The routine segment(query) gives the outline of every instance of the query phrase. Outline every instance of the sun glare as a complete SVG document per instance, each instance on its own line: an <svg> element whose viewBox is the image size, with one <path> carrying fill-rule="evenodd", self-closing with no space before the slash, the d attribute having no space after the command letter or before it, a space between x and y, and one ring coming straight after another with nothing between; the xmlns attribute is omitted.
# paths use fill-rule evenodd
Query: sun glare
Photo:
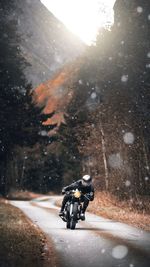
<svg viewBox="0 0 150 267"><path fill-rule="evenodd" d="M95 40L98 29L102 27L106 27L112 24L113 24L113 6L115 2L115 0L41 0L41 1L58 19L64 23L67 28L75 34L79 36L83 41L89 45L90 44Z"/></svg>

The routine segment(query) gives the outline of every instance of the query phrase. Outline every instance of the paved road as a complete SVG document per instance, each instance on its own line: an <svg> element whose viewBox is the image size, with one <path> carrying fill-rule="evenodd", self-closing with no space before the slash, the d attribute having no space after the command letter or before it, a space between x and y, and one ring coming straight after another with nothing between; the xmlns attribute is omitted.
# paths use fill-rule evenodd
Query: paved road
<svg viewBox="0 0 150 267"><path fill-rule="evenodd" d="M25 201L11 201L12 204L18 207L36 224L41 228L46 235L52 238L61 263L61 267L114 267L146 267L150 266L150 233L124 224L105 219L101 217L88 213L87 213L85 222L80 222L75 230L65 229L65 223L58 217L58 209L55 205L55 200L60 197L46 197L44 198L38 198L31 202Z"/></svg>

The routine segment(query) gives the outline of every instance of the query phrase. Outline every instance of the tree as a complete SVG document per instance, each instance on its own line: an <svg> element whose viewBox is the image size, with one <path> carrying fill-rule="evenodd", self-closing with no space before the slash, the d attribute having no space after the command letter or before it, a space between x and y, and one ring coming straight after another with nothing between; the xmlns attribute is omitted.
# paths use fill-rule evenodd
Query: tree
<svg viewBox="0 0 150 267"><path fill-rule="evenodd" d="M0 105L1 109L0 118L0 150L1 168L0 189L1 193L6 195L12 186L16 186L18 181L16 160L16 152L17 146L32 146L37 142L44 139L49 140L50 138L47 133L48 128L52 128L56 126L43 126L41 123L54 114L43 115L42 112L43 107L37 107L33 101L33 90L31 93L31 85L27 81L24 74L24 69L27 63L20 51L19 44L20 36L18 36L16 25L17 25L17 21L6 21L5 16L8 12L11 13L15 4L14 1L5 1L4 3L0 2L0 30L3 36L0 45L0 78L1 82L0 87Z"/></svg>
<svg viewBox="0 0 150 267"><path fill-rule="evenodd" d="M148 194L149 190L147 177L149 177L149 141L150 126L148 117L150 112L149 99L150 101L149 86L149 40L147 36L149 35L149 5L147 1L125 1L116 1L115 10L115 23L111 31L105 30L100 31L97 37L96 45L88 49L84 62L81 67L77 80L73 87L75 94L74 102L71 103L73 112L68 111L70 116L76 121L74 128L74 133L76 133L76 145L80 153L83 164L88 167L97 179L97 183L103 189L107 188L118 195L131 197L140 194ZM84 117L84 119L79 126L79 120ZM81 107L82 113L78 112Z"/></svg>

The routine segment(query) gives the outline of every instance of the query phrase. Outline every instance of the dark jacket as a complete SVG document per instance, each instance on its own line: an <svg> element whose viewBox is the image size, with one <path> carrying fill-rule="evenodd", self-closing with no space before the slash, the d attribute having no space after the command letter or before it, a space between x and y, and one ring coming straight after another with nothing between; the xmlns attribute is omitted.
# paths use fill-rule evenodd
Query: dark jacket
<svg viewBox="0 0 150 267"><path fill-rule="evenodd" d="M79 180L75 182L68 186L64 187L64 191L68 191L78 189L80 191L84 194L88 194L90 198L90 200L93 200L94 198L94 188L92 184L87 186L83 186L82 184L82 180Z"/></svg>

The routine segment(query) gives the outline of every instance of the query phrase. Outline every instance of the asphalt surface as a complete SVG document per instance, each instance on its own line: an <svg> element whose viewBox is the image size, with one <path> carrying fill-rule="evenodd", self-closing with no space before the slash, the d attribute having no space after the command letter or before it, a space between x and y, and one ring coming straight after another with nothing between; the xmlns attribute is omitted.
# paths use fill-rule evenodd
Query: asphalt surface
<svg viewBox="0 0 150 267"><path fill-rule="evenodd" d="M75 267L79 266L86 267L150 267L150 233L124 224L109 220L103 218L86 212L86 222L79 222L75 230L66 229L66 225L65 224L58 215L59 209L54 203L60 197L54 196L56 197L42 197L30 202L28 201L11 201L12 204L19 208L32 220L34 224L39 226L46 235L52 239L58 256L61 267Z"/></svg>

